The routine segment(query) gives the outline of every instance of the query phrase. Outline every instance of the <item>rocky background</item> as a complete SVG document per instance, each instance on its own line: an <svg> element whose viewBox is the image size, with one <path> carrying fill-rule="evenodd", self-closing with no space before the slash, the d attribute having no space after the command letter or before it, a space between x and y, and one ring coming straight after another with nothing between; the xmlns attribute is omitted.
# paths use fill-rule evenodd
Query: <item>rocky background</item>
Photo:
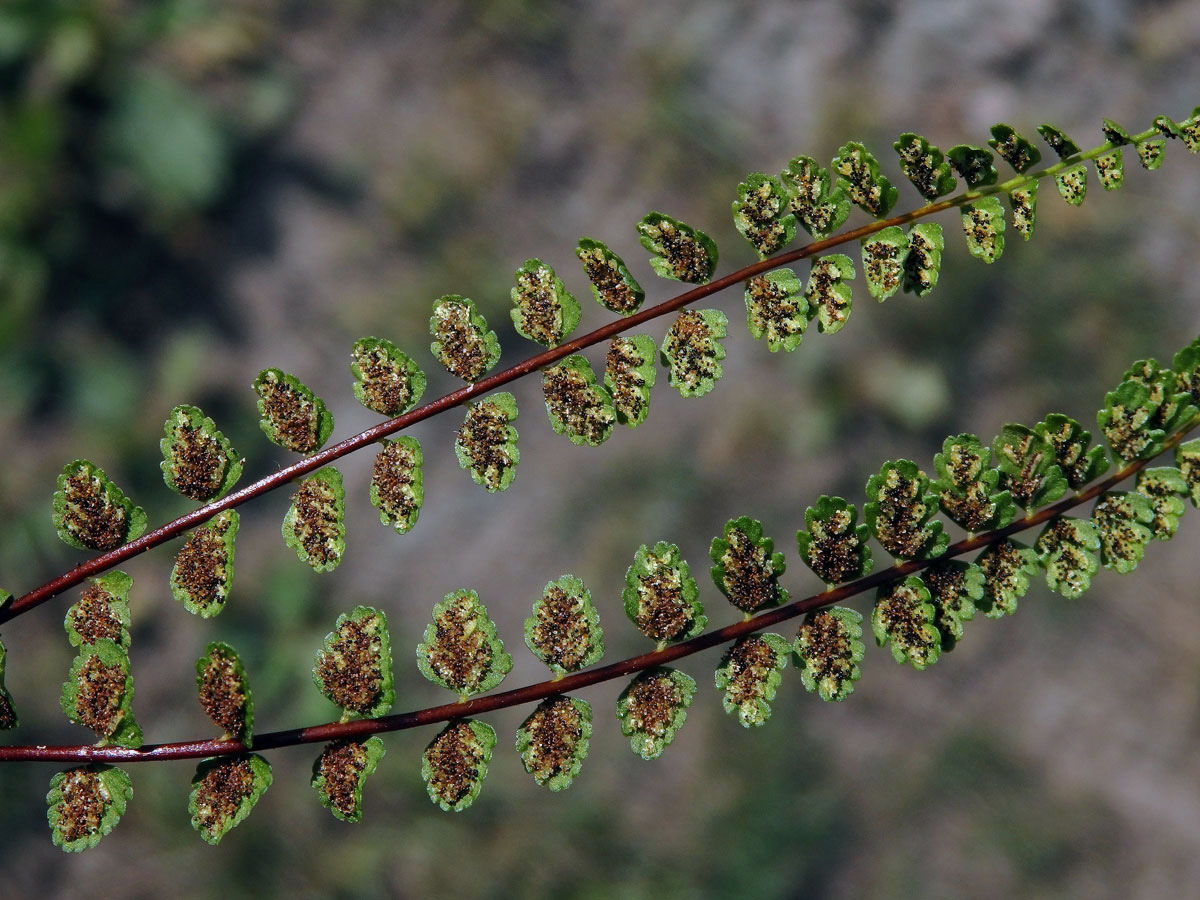
<svg viewBox="0 0 1200 900"><path fill-rule="evenodd" d="M15 0L0 8L0 585L20 594L81 560L52 533L49 502L58 470L76 456L96 460L160 523L189 508L161 484L157 441L168 409L183 401L204 407L247 458L246 483L292 460L259 433L250 382L267 365L294 372L331 405L340 439L376 421L350 394L349 345L368 333L396 340L426 368L431 399L456 386L426 352L429 306L443 292L471 295L500 334L507 365L535 349L513 332L506 312L513 271L531 255L552 263L585 305L583 330L608 320L589 295L572 250L579 235L600 238L625 257L655 303L678 289L651 276L632 224L655 208L709 231L721 247L723 272L754 258L728 214L739 179L802 153L829 160L846 139L866 141L901 188L900 210L919 205L888 148L900 131L917 130L942 147L985 141L990 123L1007 120L1025 133L1049 120L1091 147L1106 115L1138 131L1157 113L1183 118L1200 100L1200 7L1191 2L948 3L493 2ZM574 787L559 796L534 785L510 744L526 709L487 717L501 735L489 778L473 809L451 816L428 803L418 765L432 729L390 735L359 826L336 822L307 787L314 746L272 752L276 782L247 821L212 849L188 825L189 762L133 766L135 799L115 832L82 857L52 847L43 811L50 766L0 765L1 897L386 897L1176 897L1200 881L1200 620L1195 567L1200 537L1191 511L1174 543L1151 546L1142 569L1126 578L1104 571L1087 597L1071 603L1037 586L1013 618L969 622L966 640L928 672L914 673L872 646L852 699L823 705L788 671L767 727L746 732L721 711L712 651L684 662L701 689L677 741L653 764L632 756L611 712L620 683L587 690L597 718L591 755ZM311 685L311 660L338 613L365 602L390 615L400 711L446 700L418 675L411 656L434 603L456 587L477 588L517 660L506 687L545 677L521 643L521 622L546 582L568 571L584 579L598 602L611 660L649 649L619 609L624 572L639 544L673 540L692 562L714 625L739 618L706 580L708 542L732 516L755 515L790 558L786 584L798 596L820 589L794 550L805 507L827 492L862 502L862 485L884 460L909 456L928 468L945 435L1066 412L1086 422L1135 357L1168 357L1200 332L1200 161L1173 144L1159 173L1129 165L1124 189L1069 208L1045 188L1032 243L1015 238L991 268L968 256L950 214L941 283L930 297L875 303L858 280L854 318L836 337L811 332L794 355L769 354L745 332L736 291L714 299L731 317L725 378L701 401L658 387L647 424L592 450L550 432L536 378L518 383L522 462L511 490L493 497L474 485L452 457L456 412L413 428L426 450L426 504L411 536L384 529L366 499L370 455L347 458L349 551L336 572L315 576L278 537L288 490L244 507L231 607L213 621L189 617L168 592L169 549L132 560L136 710L151 742L210 734L195 696L192 662L212 639L232 642L247 665L262 731L330 720L335 712ZM71 595L5 627L9 682L24 722L5 742L83 743L89 734L63 721L57 694L73 655L59 624Z"/></svg>

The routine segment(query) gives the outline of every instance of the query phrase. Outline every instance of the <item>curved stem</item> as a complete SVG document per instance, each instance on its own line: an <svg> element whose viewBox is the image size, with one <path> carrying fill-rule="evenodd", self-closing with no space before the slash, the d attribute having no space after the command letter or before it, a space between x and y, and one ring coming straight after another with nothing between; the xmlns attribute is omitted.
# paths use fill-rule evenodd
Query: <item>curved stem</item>
<svg viewBox="0 0 1200 900"><path fill-rule="evenodd" d="M950 546L945 553L933 559L904 561L859 579L655 651L568 675L468 700L378 718L332 723L255 735L252 749L256 751L392 732L527 704L660 666L828 606L915 573L941 561L975 551L1016 533L1041 525L1094 498L1145 468L1151 459L1133 462L1111 475L1074 494L999 529L965 538ZM145 745L139 748L88 745L68 746L0 746L0 761L89 762L125 763L231 755L248 752L242 742L226 740L201 740L185 742ZM1200 423L1199 415L1164 442L1164 451L1175 446Z"/></svg>
<svg viewBox="0 0 1200 900"><path fill-rule="evenodd" d="M756 262L625 318L618 319L577 338L533 356L513 366L339 442L243 488L165 524L124 545L90 559L0 608L0 625L11 620L84 581L204 523L222 511L233 508L415 424L525 376L570 355L644 323L719 292L776 267L795 262L840 245L863 238L891 226L900 225L998 193L1007 193L1040 179L1054 175L1070 165L1102 155L1117 145L1105 143L1039 170L1022 174L1003 183L965 192L948 199L880 221L876 221ZM1137 143L1158 133L1152 128L1131 138Z"/></svg>

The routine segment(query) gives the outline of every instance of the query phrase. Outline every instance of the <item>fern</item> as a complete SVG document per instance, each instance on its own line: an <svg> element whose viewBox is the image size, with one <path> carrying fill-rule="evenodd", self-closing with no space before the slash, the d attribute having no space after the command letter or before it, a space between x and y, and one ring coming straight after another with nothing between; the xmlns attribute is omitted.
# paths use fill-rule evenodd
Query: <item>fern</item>
<svg viewBox="0 0 1200 900"><path fill-rule="evenodd" d="M253 382L264 435L302 460L232 494L243 463L213 420L189 404L170 410L160 447L164 482L187 499L206 504L145 536L146 514L90 460L68 463L51 502L53 523L64 543L100 555L16 599L0 591L0 624L91 578L64 623L77 654L61 694L64 714L97 733L96 745L0 747L0 761L52 759L86 764L54 776L48 801L52 840L67 851L90 848L115 826L133 793L127 773L106 764L207 755L193 779L188 811L203 840L216 844L248 815L274 778L267 759L250 751L320 740L311 783L321 803L347 823L361 820L365 785L385 754L380 732L446 722L422 753L420 770L431 800L445 810L464 811L478 800L499 738L483 714L536 701L515 735L515 749L535 783L560 792L580 777L597 719L589 702L569 694L595 683L631 677L616 703L615 716L634 753L651 760L669 749L699 692L696 680L670 664L712 646L727 645L713 677L726 709L746 727L764 725L792 662L804 687L829 702L851 696L865 657L862 613L837 604L874 590L870 630L896 661L922 671L963 640L978 610L991 619L1011 615L1036 579L1071 600L1083 596L1103 566L1126 575L1143 559L1148 543L1175 535L1188 498L1200 498L1200 441L1184 441L1200 421L1200 339L1174 355L1172 365L1138 360L1106 396L1096 418L1109 454L1073 418L1053 413L1036 425L1004 424L990 445L972 433L947 436L928 473L914 460L890 460L867 479L863 506L823 494L806 511L795 549L828 589L795 601L782 583L786 557L750 515L729 520L710 544L711 580L742 618L705 632L713 613L677 544L642 544L625 575L622 610L655 650L605 666L601 617L613 612L571 574L548 583L525 625L525 646L554 674L550 680L494 693L515 664L476 590L454 590L436 605L416 653L419 672L458 700L412 713L388 715L397 695L386 612L362 605L339 617L316 656L312 681L342 716L300 732L257 733L247 668L231 645L212 641L195 665L198 698L220 738L146 747L133 708L129 599L142 589L114 565L184 533L170 587L188 611L210 618L231 602L239 504L296 481L281 537L317 573L336 568L346 552L345 491L335 460L381 440L367 490L383 524L402 534L414 529L424 501L424 449L410 435L384 440L419 420L465 405L453 448L462 467L490 493L511 487L519 463L516 396L496 389L540 370L550 427L577 445L599 446L623 425L644 424L656 382L655 345L647 335L618 336L650 318L675 313L658 353L670 384L689 400L712 392L723 375L729 317L721 310L684 307L743 283L749 333L772 350L796 351L812 319L822 335L840 332L850 320L857 269L849 255L824 251L857 239L868 293L882 302L904 290L921 296L935 289L946 244L940 225L915 219L958 208L968 253L989 263L1001 260L1010 201L1014 231L1032 236L1038 183L1048 178L1072 206L1085 201L1089 161L1109 191L1122 184L1121 148L1132 145L1147 169L1158 168L1168 139L1199 150L1200 108L1180 123L1162 117L1136 135L1106 120L1103 144L1086 151L1053 124L1037 129L1060 161L1038 170L1038 148L1007 125L994 125L988 144L1018 175L1002 182L991 151L965 143L943 152L911 131L894 143L901 172L927 204L889 219L899 193L865 144L847 141L826 170L811 157L797 155L777 177L753 172L737 188L732 218L761 261L715 280L718 249L706 232L658 212L635 225L656 274L699 287L643 311L644 292L609 245L584 237L575 248L595 299L621 319L572 340L582 310L562 278L539 258L524 262L511 289L515 332L548 349L496 374L500 341L471 300L451 293L436 300L430 322L433 358L468 386L417 407L427 382L415 358L385 338L362 338L350 349L354 396L370 411L393 418L325 449L334 421L326 405L293 374L265 368ZM0 727L17 727L16 711L3 682L8 657L0 644ZM611 338L602 379L579 351ZM841 234L853 203L874 221ZM873 573L872 538L897 562ZM803 615L794 639L765 630ZM787 251L800 225L818 242ZM1148 466L1166 450L1174 450L1175 465ZM942 517L968 533L953 544ZM812 258L806 281L788 266ZM1089 516L1067 515L1095 499Z"/></svg>

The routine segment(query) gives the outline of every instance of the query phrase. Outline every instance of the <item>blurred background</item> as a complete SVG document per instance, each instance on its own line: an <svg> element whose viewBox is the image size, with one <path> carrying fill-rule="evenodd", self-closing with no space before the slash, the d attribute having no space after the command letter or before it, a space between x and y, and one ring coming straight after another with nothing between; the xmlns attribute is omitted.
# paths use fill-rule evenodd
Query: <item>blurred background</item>
<svg viewBox="0 0 1200 900"><path fill-rule="evenodd" d="M295 373L331 405L339 440L376 422L351 396L349 345L364 334L392 338L427 370L430 399L456 386L427 353L430 303L449 291L472 296L500 335L507 365L532 353L507 317L512 272L531 255L552 263L584 304L584 330L610 318L590 297L572 248L584 234L611 244L657 302L679 289L652 277L632 224L655 208L707 230L721 246L723 272L754 259L728 213L739 179L803 153L828 161L846 139L865 140L901 189L900 210L920 203L895 166L890 142L912 129L941 146L983 142L997 120L1029 133L1048 120L1091 147L1105 115L1139 131L1159 112L1181 119L1200 101L1200 5L1189 2L815 2L414 2L266 0L10 0L0 6L0 537L0 585L22 594L83 558L56 539L49 518L55 475L74 457L94 459L160 524L190 507L161 483L157 438L173 404L199 404L247 457L246 483L292 461L258 432L251 381L267 365ZM650 764L631 754L611 712L620 683L587 690L597 720L590 759L565 795L536 787L511 746L525 709L487 717L501 735L489 778L473 809L453 816L429 804L418 768L433 729L392 734L358 826L335 821L307 786L315 746L274 751L275 783L248 820L213 849L192 832L186 810L192 762L134 766L135 799L117 830L86 855L66 856L51 845L44 815L49 765L0 765L1 897L385 897L1180 897L1200 880L1200 619L1195 566L1200 540L1193 510L1175 542L1150 546L1142 571L1124 578L1105 571L1085 599L1072 603L1035 586L1013 618L970 622L964 642L929 671L916 674L870 646L859 688L845 704L823 704L788 670L767 727L746 732L722 712L711 651L683 663L701 685L686 726L662 758ZM788 588L799 597L821 587L796 556L794 533L821 492L862 501L863 484L885 459L909 456L928 468L945 435L1067 412L1085 423L1134 358L1169 355L1200 332L1200 161L1173 142L1157 174L1129 162L1124 189L1071 209L1044 187L1034 241L1016 239L991 268L968 256L951 214L940 284L931 296L874 303L859 280L854 317L836 338L811 331L797 353L772 355L748 337L737 291L714 298L732 319L724 378L705 400L686 400L660 383L646 425L583 449L550 432L536 378L517 383L522 462L511 490L488 496L453 460L454 412L413 428L425 447L426 502L414 533L397 537L367 502L370 454L346 458L349 550L336 572L315 576L279 539L287 489L244 507L233 596L219 619L196 620L172 600L167 584L175 544L131 561L135 708L151 742L201 737L212 731L194 698L193 661L213 639L238 647L254 687L260 731L328 721L335 712L311 685L312 658L338 614L364 602L390 615L400 711L448 699L418 675L412 655L434 603L456 587L477 588L517 660L506 687L546 677L521 642L521 622L546 582L570 571L592 588L614 660L649 648L619 609L624 572L641 542L676 541L692 564L714 625L739 618L707 580L707 545L729 517L755 515L789 557ZM23 721L6 743L81 743L90 734L63 721L57 697L73 655L59 623L76 591L5 627L9 684Z"/></svg>

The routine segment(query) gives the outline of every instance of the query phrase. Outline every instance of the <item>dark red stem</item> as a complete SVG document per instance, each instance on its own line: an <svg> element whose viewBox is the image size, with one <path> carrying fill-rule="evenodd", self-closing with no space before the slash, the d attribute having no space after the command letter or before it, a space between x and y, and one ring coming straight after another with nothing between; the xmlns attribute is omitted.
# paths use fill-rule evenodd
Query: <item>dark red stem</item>
<svg viewBox="0 0 1200 900"><path fill-rule="evenodd" d="M402 730L522 705L622 677L677 660L849 598L917 572L937 562L975 551L1017 532L1036 527L1092 499L1140 471L1150 459L1129 464L1112 475L1071 496L1016 521L1003 528L960 540L935 559L905 561L857 580L659 650L562 677L468 700L374 719L339 722L256 735L252 746L254 751ZM33 761L58 762L135 762L230 755L246 752L247 748L238 741L202 740L177 743L145 745L135 749L112 746L0 746L0 762ZM1164 450L1175 446L1200 420L1196 420L1167 440Z"/></svg>

